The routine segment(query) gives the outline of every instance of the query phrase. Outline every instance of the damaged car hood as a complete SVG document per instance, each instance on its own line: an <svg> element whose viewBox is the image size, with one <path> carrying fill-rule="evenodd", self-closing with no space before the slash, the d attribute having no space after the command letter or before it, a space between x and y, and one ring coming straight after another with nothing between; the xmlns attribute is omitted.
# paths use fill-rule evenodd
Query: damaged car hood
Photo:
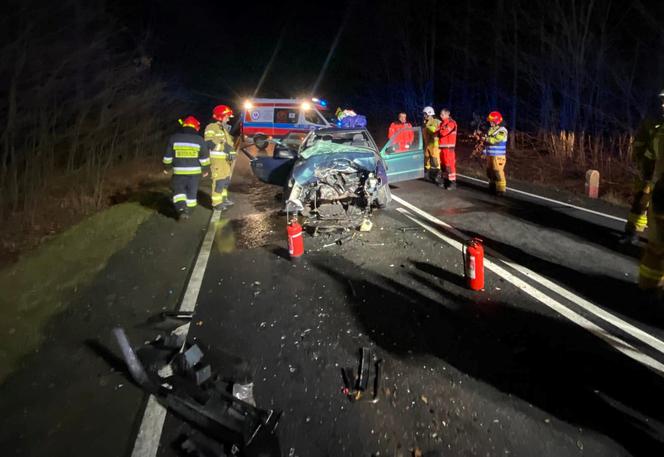
<svg viewBox="0 0 664 457"><path fill-rule="evenodd" d="M334 144L336 150L332 153L306 154L312 149L316 148L316 145L304 151L301 155L301 159L296 162L292 171L292 177L295 182L302 186L306 185L316 180L319 175L329 170L344 172L342 171L364 170L370 172L376 171L376 157L373 151L369 149L359 148L355 150L349 150L348 146Z"/></svg>

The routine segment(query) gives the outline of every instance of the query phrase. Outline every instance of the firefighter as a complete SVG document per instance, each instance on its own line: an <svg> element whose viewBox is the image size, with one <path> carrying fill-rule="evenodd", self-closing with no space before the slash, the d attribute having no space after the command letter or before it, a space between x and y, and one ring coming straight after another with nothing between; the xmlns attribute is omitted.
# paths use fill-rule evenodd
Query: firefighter
<svg viewBox="0 0 664 457"><path fill-rule="evenodd" d="M440 113L441 123L438 132L439 147L440 151L440 156L442 163L442 174L444 187L449 190L456 189L456 160L455 151L457 132L457 123L451 118L449 109L442 109Z"/></svg>
<svg viewBox="0 0 664 457"><path fill-rule="evenodd" d="M506 152L508 133L507 129L502 125L503 118L500 112L494 111L487 116L490 127L485 137L485 146L483 154L486 158L487 164L487 174L489 181L489 188L492 193L499 196L504 194L506 190L506 179L504 169L506 162Z"/></svg>
<svg viewBox="0 0 664 457"><path fill-rule="evenodd" d="M198 187L201 175L207 176L207 169L210 165L210 159L207 145L199 133L200 127L199 121L194 116L189 116L180 121L182 127L181 131L171 136L163 160L164 165L172 167L173 175L171 181L171 186L173 193L173 202L180 219L188 219L190 213L197 205L197 197ZM167 168L163 172L168 173Z"/></svg>
<svg viewBox="0 0 664 457"><path fill-rule="evenodd" d="M212 205L215 209L224 210L235 203L228 198L228 188L230 184L233 163L236 157L236 153L234 149L234 141L229 132L230 130L229 120L233 116L233 112L231 108L225 105L219 105L213 108L212 116L214 121L207 125L205 129L205 140L210 148L211 168L212 175L211 198Z"/></svg>
<svg viewBox="0 0 664 457"><path fill-rule="evenodd" d="M400 112L397 121L391 123L388 132L388 139L391 139L394 146L395 152L401 152L408 151L413 142L414 136L412 129L412 125L407 120L407 116L405 112ZM399 132L403 129L408 129L407 130Z"/></svg>
<svg viewBox="0 0 664 457"><path fill-rule="evenodd" d="M425 165L425 175L433 182L440 183L440 153L438 145L438 138L437 134L440 124L440 120L435 118L435 110L430 106L423 108L424 119L423 136L425 151L424 155Z"/></svg>
<svg viewBox="0 0 664 457"><path fill-rule="evenodd" d="M664 123L652 128L652 133L648 141L649 146L647 150L651 151L655 158L654 171L652 177L652 189L651 200L648 210L648 242L645 247L639 270L639 287L647 292L652 300L662 303L662 289L664 277ZM659 95L664 113L664 90Z"/></svg>
<svg viewBox="0 0 664 457"><path fill-rule="evenodd" d="M624 231L624 235L619 242L626 244L636 244L638 241L638 234L644 232L648 221L647 214L652 188L652 184L655 162L655 158L652 148L651 140L655 130L660 126L651 120L645 120L636 132L632 146L632 157L637 167L638 175L635 180L635 190L630 211L628 215Z"/></svg>

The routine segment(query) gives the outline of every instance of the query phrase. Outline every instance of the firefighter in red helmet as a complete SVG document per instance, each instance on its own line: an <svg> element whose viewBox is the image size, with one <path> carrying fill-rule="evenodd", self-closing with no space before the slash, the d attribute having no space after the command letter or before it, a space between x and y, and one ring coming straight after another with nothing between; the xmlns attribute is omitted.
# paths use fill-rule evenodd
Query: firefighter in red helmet
<svg viewBox="0 0 664 457"><path fill-rule="evenodd" d="M490 126L485 138L485 148L482 154L486 157L487 167L487 174L489 181L489 188L491 192L497 195L503 195L506 190L506 179L504 169L506 162L506 155L508 132L506 128L502 126L503 120L501 113L497 111L493 111L488 115L487 120Z"/></svg>
<svg viewBox="0 0 664 457"><path fill-rule="evenodd" d="M200 123L194 116L189 116L179 122L182 126L181 131L171 136L163 160L164 165L172 167L173 175L171 181L171 185L173 192L173 202L180 219L189 219L189 214L197 205L197 192L201 175L206 176L210 161L207 145L199 133ZM169 172L165 169L165 173Z"/></svg>
<svg viewBox="0 0 664 457"><path fill-rule="evenodd" d="M236 157L236 152L234 148L234 141L230 133L230 126L228 122L233 115L232 109L226 105L218 105L214 107L212 114L214 121L207 125L205 129L205 140L208 144L210 149L212 180L211 197L212 205L215 209L224 210L233 204L228 195L228 188L230 185L232 170L232 166Z"/></svg>

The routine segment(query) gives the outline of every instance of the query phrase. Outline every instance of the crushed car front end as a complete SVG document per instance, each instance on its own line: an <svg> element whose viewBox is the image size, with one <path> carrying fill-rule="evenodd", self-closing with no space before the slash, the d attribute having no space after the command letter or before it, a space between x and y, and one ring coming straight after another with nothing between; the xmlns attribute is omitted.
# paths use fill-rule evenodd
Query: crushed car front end
<svg viewBox="0 0 664 457"><path fill-rule="evenodd" d="M353 229L370 226L369 219L373 206L386 206L389 201L389 191L384 167L381 160L371 148L351 148L347 146L330 143L317 146L313 151L307 150L293 168L290 193L287 203L288 211L299 212L306 218L305 225L319 229Z"/></svg>

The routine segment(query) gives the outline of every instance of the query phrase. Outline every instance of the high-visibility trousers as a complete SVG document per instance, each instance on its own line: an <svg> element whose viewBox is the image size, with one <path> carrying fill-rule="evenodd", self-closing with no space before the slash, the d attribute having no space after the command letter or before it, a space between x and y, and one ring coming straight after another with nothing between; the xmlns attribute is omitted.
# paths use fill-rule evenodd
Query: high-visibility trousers
<svg viewBox="0 0 664 457"><path fill-rule="evenodd" d="M652 289L662 287L662 282L664 279L664 181L660 180L655 186L652 193L651 202L648 209L648 222L649 226L648 237L648 242L644 249L644 253L642 257L639 272L639 286L643 289Z"/></svg>
<svg viewBox="0 0 664 457"><path fill-rule="evenodd" d="M440 170L440 151L436 143L432 143L425 147L424 156L424 166L426 171L433 170Z"/></svg>
<svg viewBox="0 0 664 457"><path fill-rule="evenodd" d="M442 164L443 176L446 182L456 182L456 161L455 148L443 147L445 148L440 148L440 156L442 160Z"/></svg>
<svg viewBox="0 0 664 457"><path fill-rule="evenodd" d="M487 163L487 167L486 171L489 182L489 186L490 190L500 193L504 193L506 190L506 178L504 170L506 162L506 156L502 155L503 156L486 156Z"/></svg>
<svg viewBox="0 0 664 457"><path fill-rule="evenodd" d="M211 187L211 202L213 207L222 204L228 197L228 187L230 186L231 168L232 163L225 158L211 158L212 189Z"/></svg>
<svg viewBox="0 0 664 457"><path fill-rule="evenodd" d="M627 218L627 222L625 226L625 232L630 233L643 232L648 224L648 218L647 214L651 196L652 188L651 183L640 178L637 178L635 185L635 190L630 211Z"/></svg>
<svg viewBox="0 0 664 457"><path fill-rule="evenodd" d="M200 178L200 174L188 175L183 175L173 174L171 181L171 186L173 193L173 202L177 211L181 213L187 213L197 206L197 195Z"/></svg>

